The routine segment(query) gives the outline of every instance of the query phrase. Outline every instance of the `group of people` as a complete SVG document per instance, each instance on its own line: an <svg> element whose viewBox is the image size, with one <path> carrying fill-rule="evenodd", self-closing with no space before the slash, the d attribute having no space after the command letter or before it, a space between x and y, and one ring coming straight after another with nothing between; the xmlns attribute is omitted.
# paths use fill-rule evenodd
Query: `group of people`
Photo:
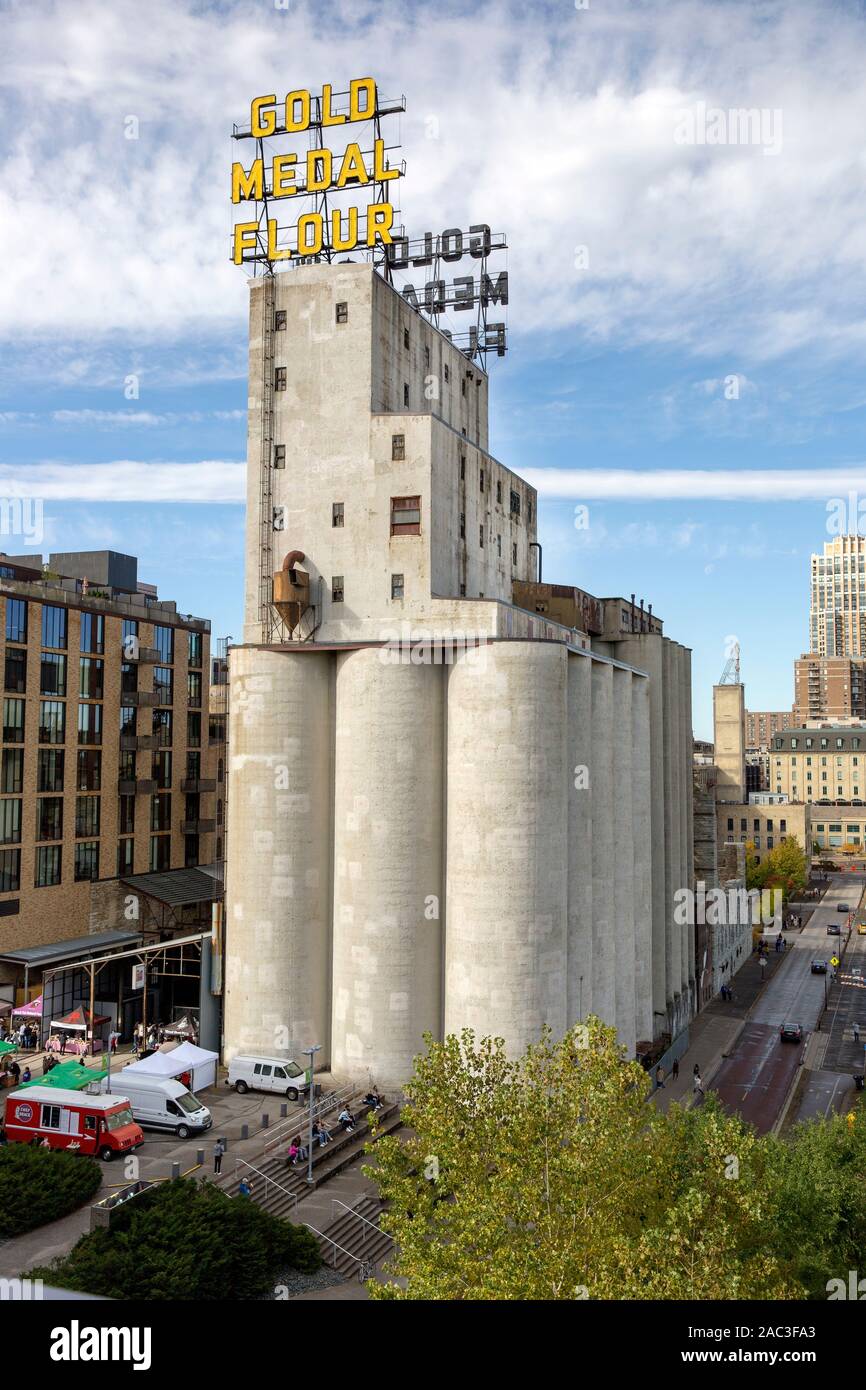
<svg viewBox="0 0 866 1390"><path fill-rule="evenodd" d="M723 983L720 988L720 996L723 1001L732 1001L734 997L733 991L730 985L731 984Z"/></svg>
<svg viewBox="0 0 866 1390"><path fill-rule="evenodd" d="M35 1024L28 1022L21 1023L17 1028L13 1028L11 1023L0 1022L0 1041L15 1042L21 1050L33 1050L38 1046L39 1032Z"/></svg>
<svg viewBox="0 0 866 1390"><path fill-rule="evenodd" d="M696 1097L699 1093L703 1098L705 1094L699 1066L696 1062L693 1069L693 1093ZM663 1068L660 1064L655 1071L655 1091L665 1088L665 1076ZM679 1078L679 1059L674 1059L671 1069L671 1077L674 1082Z"/></svg>

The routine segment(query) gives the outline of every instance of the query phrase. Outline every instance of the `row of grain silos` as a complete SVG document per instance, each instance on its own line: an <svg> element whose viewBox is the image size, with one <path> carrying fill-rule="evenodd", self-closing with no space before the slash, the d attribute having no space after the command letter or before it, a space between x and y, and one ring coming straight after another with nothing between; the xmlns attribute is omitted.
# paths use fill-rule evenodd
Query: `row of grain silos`
<svg viewBox="0 0 866 1390"><path fill-rule="evenodd" d="M305 1046L322 1044L319 1062L340 1077L397 1088L408 1079L426 1032L438 1038L466 1027L505 1038L512 1053L520 1053L548 1024L557 1036L591 1011L616 1024L628 1052L653 1033L650 712L647 678L627 665L552 641L504 640L457 654L448 664L391 664L380 647L277 649L238 647L231 652L231 819L227 871L225 1052L298 1057Z"/></svg>

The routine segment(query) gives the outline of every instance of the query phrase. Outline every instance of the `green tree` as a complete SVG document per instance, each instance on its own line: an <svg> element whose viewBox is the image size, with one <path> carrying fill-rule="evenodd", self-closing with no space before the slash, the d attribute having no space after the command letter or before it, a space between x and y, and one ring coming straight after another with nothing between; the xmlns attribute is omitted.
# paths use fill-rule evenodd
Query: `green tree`
<svg viewBox="0 0 866 1390"><path fill-rule="evenodd" d="M399 1299L562 1299L796 1297L803 1293L767 1248L766 1231L774 1202L762 1142L736 1118L724 1115L712 1102L688 1115L675 1106L666 1115L647 1103L650 1078L617 1044L615 1031L592 1018L555 1044L548 1033L520 1059L507 1059L502 1039L476 1040L471 1031L433 1043L417 1061L404 1114L408 1137L384 1136L375 1143L375 1162L367 1168L388 1205L381 1222L396 1240L391 1284L370 1284L371 1297ZM729 1174L733 1155L738 1176Z"/></svg>
<svg viewBox="0 0 866 1390"><path fill-rule="evenodd" d="M212 1184L180 1179L159 1184L135 1198L119 1210L110 1228L100 1228L83 1236L66 1257L45 1268L30 1270L29 1275L66 1288L119 1299L170 1300L246 1300L259 1298L273 1287L275 1275L288 1267L311 1273L321 1265L321 1254L311 1231L271 1216L253 1202L229 1198Z"/></svg>
<svg viewBox="0 0 866 1390"><path fill-rule="evenodd" d="M762 866L765 872L764 886L781 887L786 900L803 890L808 882L808 868L806 856L795 836L789 836L767 853Z"/></svg>
<svg viewBox="0 0 866 1390"><path fill-rule="evenodd" d="M16 1143L8 1143L0 1148L0 1239L7 1239L62 1217L92 1199L102 1184L102 1170L99 1164L88 1157Z"/></svg>

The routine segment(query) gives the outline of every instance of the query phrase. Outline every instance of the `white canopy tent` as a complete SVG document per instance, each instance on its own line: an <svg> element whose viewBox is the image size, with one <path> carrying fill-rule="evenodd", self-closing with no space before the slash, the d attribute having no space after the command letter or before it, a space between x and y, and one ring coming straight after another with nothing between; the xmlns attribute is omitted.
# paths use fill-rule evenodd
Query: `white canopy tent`
<svg viewBox="0 0 866 1390"><path fill-rule="evenodd" d="M146 1057L125 1067L122 1071L145 1075L152 1075L174 1078L186 1073L190 1073L190 1089L195 1092L215 1084L218 1054L198 1047L188 1041L167 1050L160 1049Z"/></svg>

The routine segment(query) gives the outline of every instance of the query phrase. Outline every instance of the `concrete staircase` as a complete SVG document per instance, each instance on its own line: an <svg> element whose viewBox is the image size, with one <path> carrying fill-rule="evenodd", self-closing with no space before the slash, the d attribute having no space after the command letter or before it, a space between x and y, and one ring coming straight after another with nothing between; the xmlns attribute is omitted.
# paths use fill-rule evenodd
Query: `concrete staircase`
<svg viewBox="0 0 866 1390"><path fill-rule="evenodd" d="M359 1121L352 1133L342 1133L335 1121L329 1127L335 1137L323 1148L316 1144L313 1150L312 1186L307 1180L308 1164L300 1161L296 1167L286 1163L284 1154L289 1142L281 1146L281 1151L249 1162L239 1160L236 1174L224 1174L220 1185L235 1190L240 1177L245 1177L250 1186L253 1200L272 1215L286 1219L294 1219L298 1202L360 1158L370 1137L370 1126L367 1116L361 1114L362 1106L352 1109ZM392 1102L378 1111L378 1134L389 1133L400 1127L401 1121L399 1104ZM298 1130L306 1140L306 1129L300 1124ZM356 1226L364 1225L356 1220Z"/></svg>
<svg viewBox="0 0 866 1390"><path fill-rule="evenodd" d="M381 1230L378 1224L383 1205L375 1196L364 1196L351 1207L342 1209L332 1222L317 1236L325 1262L346 1277L371 1277L375 1268L391 1252L393 1245L391 1237Z"/></svg>

